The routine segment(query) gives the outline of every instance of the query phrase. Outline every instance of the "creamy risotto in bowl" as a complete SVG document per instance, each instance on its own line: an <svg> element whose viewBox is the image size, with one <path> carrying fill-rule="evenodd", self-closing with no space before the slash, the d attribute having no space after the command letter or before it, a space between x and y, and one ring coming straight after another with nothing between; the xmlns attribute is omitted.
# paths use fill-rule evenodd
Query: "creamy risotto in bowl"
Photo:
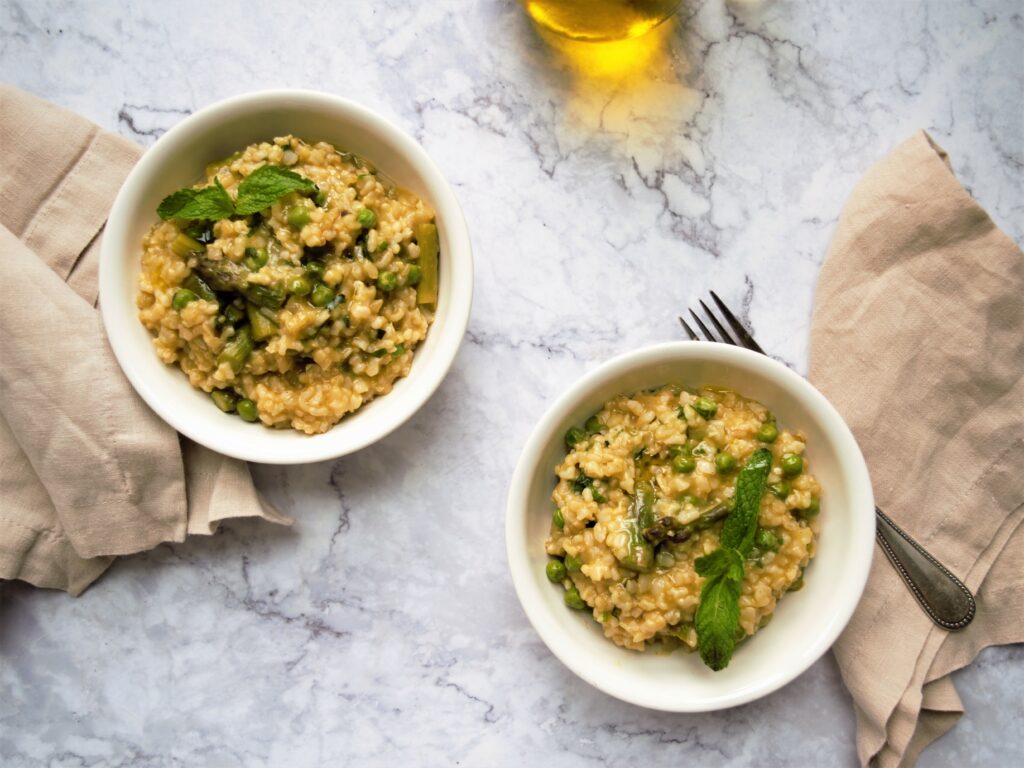
<svg viewBox="0 0 1024 768"><path fill-rule="evenodd" d="M725 521L743 511L735 509L745 469L755 457L764 460L764 479L751 491L753 508L748 545L739 548L734 627L737 642L746 639L768 623L778 601L788 592L803 587L803 574L815 553L821 490L809 467L804 434L781 428L767 407L730 390L709 387L692 391L678 385L665 385L652 390L620 395L610 400L581 427L571 427L564 436L568 452L556 467L551 529L544 546L553 559L546 564L546 577L565 588L564 603L571 608L590 612L608 639L623 647L640 651L651 645L697 651L700 638L699 607L711 581L700 570L698 561L722 548Z"/></svg>
<svg viewBox="0 0 1024 768"><path fill-rule="evenodd" d="M166 131L133 166L112 205L100 246L99 305L109 343L119 365L144 403L181 435L222 454L253 462L292 464L328 460L360 450L394 431L428 402L449 371L465 335L473 294L472 248L461 206L437 165L407 132L367 107L333 95L302 90L274 90L239 95L202 108Z"/></svg>
<svg viewBox="0 0 1024 768"><path fill-rule="evenodd" d="M578 676L612 696L637 705L676 712L711 711L748 702L777 689L810 667L831 645L847 623L863 591L874 550L874 505L866 466L854 438L838 413L811 384L775 360L730 345L675 341L642 348L605 361L568 386L538 420L525 443L510 484L506 517L507 556L515 590L527 617L550 652Z"/></svg>
<svg viewBox="0 0 1024 768"><path fill-rule="evenodd" d="M163 219L144 236L138 298L139 318L150 333L161 361L180 367L192 385L205 391L220 410L273 427L290 427L308 434L322 433L372 399L390 392L396 380L409 374L416 348L426 337L436 306L439 263L438 238L433 212L423 201L380 176L368 162L325 142L310 143L289 135L251 145L207 167L203 181L166 197L157 210Z"/></svg>

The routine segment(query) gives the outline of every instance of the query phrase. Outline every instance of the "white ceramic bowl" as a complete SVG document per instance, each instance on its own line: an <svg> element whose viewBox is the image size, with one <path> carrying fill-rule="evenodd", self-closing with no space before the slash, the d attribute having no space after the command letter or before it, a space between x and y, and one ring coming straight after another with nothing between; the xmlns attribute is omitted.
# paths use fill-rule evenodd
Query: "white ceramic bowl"
<svg viewBox="0 0 1024 768"><path fill-rule="evenodd" d="M251 93L219 102L191 115L166 133L146 152L125 181L113 205L103 238L100 268L100 306L111 346L127 377L147 404L180 433L220 453L251 461L278 464L301 463L329 459L358 450L390 433L416 412L437 388L451 365L465 333L471 305L473 268L470 241L461 209L449 185L418 143L383 117L356 103L323 93L287 90ZM138 320L135 303L143 234L158 220L154 209L165 195L202 177L205 164L253 143L286 134L326 141L368 159L387 177L420 196L435 210L442 254L437 315L425 341L417 349L409 377L399 380L392 392L369 403L324 434L308 436L293 430L272 430L223 415L211 402L208 395L191 386L179 368L162 364L156 354L149 334Z"/></svg>
<svg viewBox="0 0 1024 768"><path fill-rule="evenodd" d="M873 496L866 465L851 432L829 402L805 380L776 361L750 351L720 344L680 342L649 347L611 359L579 380L551 406L528 438L511 482L506 519L507 553L516 591L530 621L552 652L577 675L606 693L636 705L674 712L710 711L745 703L778 689L807 669L830 647L848 621L862 593L871 563L875 525ZM568 426L580 424L613 396L670 383L694 387L710 384L728 387L767 406L785 427L805 431L811 469L824 488L817 555L806 572L806 587L781 599L772 623L737 650L728 667L718 673L706 668L696 654L639 653L620 648L605 638L589 611L574 611L563 605L563 588L546 580L544 541L550 529L555 466L565 455L563 437Z"/></svg>

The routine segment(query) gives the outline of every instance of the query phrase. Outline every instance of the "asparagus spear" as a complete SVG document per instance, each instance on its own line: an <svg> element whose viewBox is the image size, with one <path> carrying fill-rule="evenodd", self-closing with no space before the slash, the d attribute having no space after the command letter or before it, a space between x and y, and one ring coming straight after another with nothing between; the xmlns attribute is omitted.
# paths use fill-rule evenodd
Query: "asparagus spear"
<svg viewBox="0 0 1024 768"><path fill-rule="evenodd" d="M629 516L626 527L628 534L627 555L619 560L625 568L640 572L648 572L654 569L654 547L645 537L644 532L655 524L654 511L655 495L653 486L648 480L636 483L636 491L631 504Z"/></svg>
<svg viewBox="0 0 1024 768"><path fill-rule="evenodd" d="M283 288L277 284L269 286L248 283L246 278L251 272L244 266L226 259L216 260L201 257L196 265L196 270L215 291L232 291L240 293L256 305L278 310L284 302L285 296Z"/></svg>
<svg viewBox="0 0 1024 768"><path fill-rule="evenodd" d="M667 540L673 543L681 543L687 540L695 534L709 528L726 517L730 511L728 503L719 503L702 512L698 518L688 523L683 523L672 517L665 516L643 529L643 537L654 546L658 545Z"/></svg>
<svg viewBox="0 0 1024 768"><path fill-rule="evenodd" d="M421 275L417 288L417 304L436 305L438 293L438 256L439 248L437 226L432 223L423 223L416 226L415 234L420 250L420 265Z"/></svg>

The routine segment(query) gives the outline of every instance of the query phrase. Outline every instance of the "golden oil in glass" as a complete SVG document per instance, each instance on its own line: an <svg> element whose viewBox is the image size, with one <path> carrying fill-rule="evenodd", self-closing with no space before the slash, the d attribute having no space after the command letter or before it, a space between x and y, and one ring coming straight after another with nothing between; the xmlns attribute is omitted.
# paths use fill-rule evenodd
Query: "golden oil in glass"
<svg viewBox="0 0 1024 768"><path fill-rule="evenodd" d="M554 32L576 40L591 41L608 41L639 37L669 18L678 8L681 0L523 0L524 8L537 23Z"/></svg>

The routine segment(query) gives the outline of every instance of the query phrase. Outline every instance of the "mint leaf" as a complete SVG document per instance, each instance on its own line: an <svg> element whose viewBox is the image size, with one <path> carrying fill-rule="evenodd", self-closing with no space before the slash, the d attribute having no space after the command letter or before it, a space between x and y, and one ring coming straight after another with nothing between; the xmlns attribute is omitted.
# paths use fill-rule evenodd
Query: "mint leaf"
<svg viewBox="0 0 1024 768"><path fill-rule="evenodd" d="M733 509L724 522L721 538L722 547L737 549L743 556L750 551L756 530L761 498L765 489L765 484L771 467L772 455L770 449L762 448L754 452L737 477Z"/></svg>
<svg viewBox="0 0 1024 768"><path fill-rule="evenodd" d="M723 574L713 579L706 581L702 588L700 600L695 619L699 653L704 663L714 671L719 671L728 665L736 645L740 617L739 602L741 582Z"/></svg>
<svg viewBox="0 0 1024 768"><path fill-rule="evenodd" d="M697 558L695 562L695 568L698 574L708 580L712 580L724 575L737 581L742 580L743 559L739 552L734 549L720 547L707 555Z"/></svg>
<svg viewBox="0 0 1024 768"><path fill-rule="evenodd" d="M280 166L266 165L255 170L240 183L235 210L238 215L247 215L264 210L281 197L292 192L310 193L316 190L316 184L300 175Z"/></svg>
<svg viewBox="0 0 1024 768"><path fill-rule="evenodd" d="M218 179L213 186L198 189L188 188L180 189L163 199L156 210L161 219L209 220L214 221L230 217L236 212L230 196L221 185Z"/></svg>

